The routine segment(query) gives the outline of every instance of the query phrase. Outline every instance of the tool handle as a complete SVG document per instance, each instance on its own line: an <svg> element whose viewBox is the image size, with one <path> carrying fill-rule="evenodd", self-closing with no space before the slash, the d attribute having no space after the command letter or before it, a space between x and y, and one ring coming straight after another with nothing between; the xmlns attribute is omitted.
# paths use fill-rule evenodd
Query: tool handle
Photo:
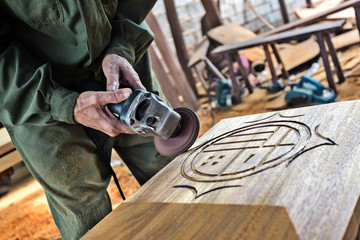
<svg viewBox="0 0 360 240"><path fill-rule="evenodd" d="M108 106L110 110L115 116L116 117L120 120L122 110L124 102L119 102L121 103L109 104L108 105Z"/></svg>

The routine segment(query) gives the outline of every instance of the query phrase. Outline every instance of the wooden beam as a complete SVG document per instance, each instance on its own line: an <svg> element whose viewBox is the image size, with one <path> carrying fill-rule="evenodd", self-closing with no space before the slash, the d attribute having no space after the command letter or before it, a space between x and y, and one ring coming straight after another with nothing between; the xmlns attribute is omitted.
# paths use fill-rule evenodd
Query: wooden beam
<svg viewBox="0 0 360 240"><path fill-rule="evenodd" d="M359 6L354 6L356 20L358 31L359 29L359 35L360 33L360 6L358 5Z"/></svg>
<svg viewBox="0 0 360 240"><path fill-rule="evenodd" d="M309 8L313 8L314 6L311 0L306 0L307 7Z"/></svg>
<svg viewBox="0 0 360 240"><path fill-rule="evenodd" d="M0 174L3 170L4 171L18 163L22 161L22 158L18 152L16 150L12 152L5 155L1 157L0 158Z"/></svg>
<svg viewBox="0 0 360 240"><path fill-rule="evenodd" d="M284 0L278 0L279 2L281 12L283 20L285 24L289 23L289 19L286 5Z"/></svg>
<svg viewBox="0 0 360 240"><path fill-rule="evenodd" d="M166 63L170 73L174 80L176 80L176 86L179 90L184 99L184 101L188 107L194 110L197 110L199 106L196 95L192 90L192 88L189 84L176 56L171 49L163 32L154 15L151 13L147 16L146 21L150 28L155 34L155 42L160 52L165 63Z"/></svg>
<svg viewBox="0 0 360 240"><path fill-rule="evenodd" d="M150 46L149 51L154 72L157 79L158 80L162 90L167 99L170 103L173 108L177 108L182 106L182 105L179 100L178 95L179 95L176 91L169 78L163 67L161 62L152 46Z"/></svg>
<svg viewBox="0 0 360 240"><path fill-rule="evenodd" d="M336 50L335 49L331 40L330 34L328 33L324 33L324 37L327 44L327 46L336 70L338 78L338 82L341 83L343 83L345 80L345 78L340 64L338 59Z"/></svg>
<svg viewBox="0 0 360 240"><path fill-rule="evenodd" d="M336 86L334 81L333 76L331 69L330 63L328 57L327 51L325 45L324 38L322 34L318 34L316 35L320 50L320 54L325 70L328 83L330 88L333 89L337 94Z"/></svg>
<svg viewBox="0 0 360 240"><path fill-rule="evenodd" d="M197 97L197 91L196 87L195 80L190 69L187 66L189 59L187 54L187 50L185 45L182 33L182 29L180 25L176 10L175 3L174 5L174 0L164 0L166 11L167 18L169 22L172 34L174 41L177 54L180 64L193 91Z"/></svg>
<svg viewBox="0 0 360 240"><path fill-rule="evenodd" d="M223 24L222 20L220 16L219 8L216 5L213 0L201 0L203 6L206 12L207 21L210 25L213 28Z"/></svg>

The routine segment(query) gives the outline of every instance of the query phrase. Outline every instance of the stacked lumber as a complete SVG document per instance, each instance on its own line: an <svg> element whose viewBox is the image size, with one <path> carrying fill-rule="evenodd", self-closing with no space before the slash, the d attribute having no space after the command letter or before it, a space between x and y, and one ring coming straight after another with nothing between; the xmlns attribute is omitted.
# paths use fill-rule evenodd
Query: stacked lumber
<svg viewBox="0 0 360 240"><path fill-rule="evenodd" d="M352 48L346 51L338 53L338 58L341 66L344 73L345 78L347 78L351 76L360 69L360 56L359 54L360 50L360 46L353 46ZM320 82L326 82L327 79L326 76L325 70L323 65L321 61L320 63L320 67L316 70L318 71L310 72L307 70L297 73L294 78L294 81L299 81L300 79L303 75L308 75ZM331 61L331 66L333 69L333 65ZM332 39L333 41L334 43L334 39ZM335 71L334 74L336 74Z"/></svg>
<svg viewBox="0 0 360 240"><path fill-rule="evenodd" d="M343 2L342 0L328 0L319 4L314 8L300 8L294 11L295 15L300 19L303 19L315 16L320 13L324 11L328 10L337 6ZM326 17L326 19L330 20L347 19L352 18L350 19L355 19L355 12L353 8L347 8L347 9L331 14Z"/></svg>

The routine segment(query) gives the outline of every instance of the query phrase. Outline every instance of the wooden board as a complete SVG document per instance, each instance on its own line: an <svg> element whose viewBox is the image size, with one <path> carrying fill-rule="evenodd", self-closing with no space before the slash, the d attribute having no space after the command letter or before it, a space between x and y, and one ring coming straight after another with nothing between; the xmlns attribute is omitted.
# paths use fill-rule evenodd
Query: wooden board
<svg viewBox="0 0 360 240"><path fill-rule="evenodd" d="M13 166L22 161L22 158L18 152L18 151L15 150L1 157L0 158L0 173L5 170Z"/></svg>
<svg viewBox="0 0 360 240"><path fill-rule="evenodd" d="M16 150L14 145L13 144L9 135L5 128L1 128L0 131L0 173L5 170L9 168L22 161L22 159L20 155Z"/></svg>
<svg viewBox="0 0 360 240"><path fill-rule="evenodd" d="M156 77L166 98L170 103L173 108L183 107L178 97L179 95L176 88L165 71L161 61L160 60L156 53L154 49L154 45L150 46L148 50L150 55L152 66L152 70L153 70Z"/></svg>
<svg viewBox="0 0 360 240"><path fill-rule="evenodd" d="M336 6L326 10L324 10L315 15L306 18L293 21L287 24L285 24L273 30L271 30L260 35L263 36L267 36L278 33L282 32L302 26L315 23L321 20L330 15L338 12L350 7L359 6L360 4L360 0L348 0Z"/></svg>
<svg viewBox="0 0 360 240"><path fill-rule="evenodd" d="M311 38L308 39L308 40L301 42L297 44L283 44L277 45L278 47L278 51L285 66L286 70L291 70L296 67L310 60L319 55L320 51L319 47L315 39ZM273 57L274 59L273 63L277 64L276 60L275 62L275 57ZM281 73L280 71L279 74Z"/></svg>
<svg viewBox="0 0 360 240"><path fill-rule="evenodd" d="M10 151L15 148L8 133L5 128L1 128L0 131L0 156Z"/></svg>
<svg viewBox="0 0 360 240"><path fill-rule="evenodd" d="M203 36L199 43L196 47L194 53L192 54L188 63L188 67L190 68L192 67L204 59L205 59L206 56L210 45L210 43L207 37L205 36Z"/></svg>
<svg viewBox="0 0 360 240"><path fill-rule="evenodd" d="M336 36L334 37L332 37L332 41L335 48L336 49L340 49L360 42L359 33L360 32L356 29L354 29L352 30L347 32Z"/></svg>
<svg viewBox="0 0 360 240"><path fill-rule="evenodd" d="M88 233L84 239L103 239L104 235L108 239L130 239L135 240L152 239L156 240L161 239L181 240L186 239L216 239L220 240L229 239L262 239L266 240L283 239L299 239L285 209L281 207L273 206L220 205L206 204L152 203L124 203L115 210L113 214L106 218L97 227L98 231L92 231ZM247 228L246 222L253 222L252 228ZM228 224L218 224L224 219L228 219ZM113 231L109 231L109 227L113 227ZM274 234L263 234L267 232L271 232ZM125 216L120 219L116 216ZM275 224L269 224L270 221ZM240 212L244 214L237 214Z"/></svg>
<svg viewBox="0 0 360 240"><path fill-rule="evenodd" d="M301 8L296 10L295 9L295 13L298 18L302 19L311 17L325 10L326 9L320 8L313 9L305 8ZM355 13L354 9L350 8L330 15L326 17L326 19L333 20L342 19L355 18Z"/></svg>
<svg viewBox="0 0 360 240"><path fill-rule="evenodd" d="M207 36L218 44L220 45L224 45L247 41L258 36L251 31L233 22L232 23L225 24L215 28L207 32ZM253 62L260 59L264 59L265 55L264 51L263 51L262 47L255 47L251 48L240 51L245 54L250 62Z"/></svg>
<svg viewBox="0 0 360 240"><path fill-rule="evenodd" d="M300 65L313 59L320 54L320 50L315 38L309 38L308 40L301 42L297 44L288 44L286 43L277 45L278 50L287 70L291 70ZM331 38L335 49L341 49L360 42L358 29L354 29L345 33L335 36ZM277 69L277 64L275 56L271 56ZM282 74L280 68L277 72L278 75ZM324 78L320 78L325 80L327 74L323 73ZM301 72L299 79L303 74ZM342 60L340 58L340 63Z"/></svg>
<svg viewBox="0 0 360 240"><path fill-rule="evenodd" d="M147 239L168 239L161 232L168 234L174 228L176 238L193 239L192 233L196 230L198 239L210 239L202 236L216 236L224 233L223 239L233 239L232 231L225 230L237 226L251 239L273 236L273 239L297 239L295 235L277 235L278 218L282 221L289 234L293 234L292 225L299 239L354 239L359 228L360 164L359 160L360 144L360 127L358 123L360 116L360 101L350 101L270 113L252 115L222 120L199 139L190 151L179 156L150 180L128 199L89 232L83 239L127 239L121 233L143 234L143 228L147 231ZM276 207L285 211L274 211L270 215L261 213L254 209L264 209L268 207ZM205 226L206 219L212 219L210 226ZM258 227L265 223L266 227ZM237 224L235 218L242 224ZM234 239L242 238L236 235Z"/></svg>
<svg viewBox="0 0 360 240"><path fill-rule="evenodd" d="M295 10L294 12L297 17L301 19L312 17L317 15L326 10L328 10L332 8L336 8L339 4L343 3L343 1L335 0L328 0L319 4L314 8L300 8ZM353 8L347 8L347 9L331 14L326 17L326 19L330 19L333 20L340 19L355 18L355 12Z"/></svg>

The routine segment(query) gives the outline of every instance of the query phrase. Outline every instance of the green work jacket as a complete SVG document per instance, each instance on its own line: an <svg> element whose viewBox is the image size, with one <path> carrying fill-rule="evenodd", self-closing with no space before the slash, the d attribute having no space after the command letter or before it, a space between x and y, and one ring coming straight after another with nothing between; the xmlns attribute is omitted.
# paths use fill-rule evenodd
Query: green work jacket
<svg viewBox="0 0 360 240"><path fill-rule="evenodd" d="M73 111L78 95L76 88L80 81L88 78L101 79L101 62L105 54L114 53L124 57L134 66L146 51L154 36L143 21L157 0L90 0L1 0L0 5L0 121L9 126L15 126L23 124L44 125L60 122L74 123Z"/></svg>

